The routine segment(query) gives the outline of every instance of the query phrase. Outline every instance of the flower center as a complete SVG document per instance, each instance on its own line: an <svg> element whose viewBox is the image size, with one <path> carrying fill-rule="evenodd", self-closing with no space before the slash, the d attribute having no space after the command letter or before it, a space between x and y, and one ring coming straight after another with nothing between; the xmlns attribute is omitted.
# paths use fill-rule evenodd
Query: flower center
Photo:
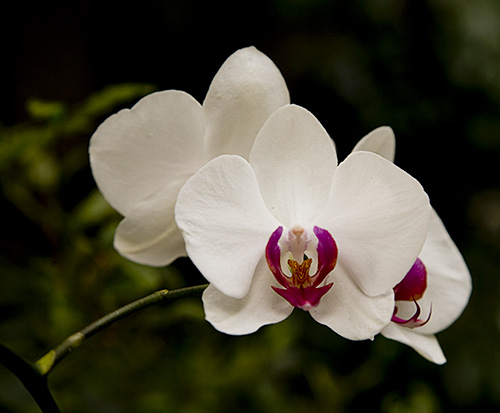
<svg viewBox="0 0 500 413"><path fill-rule="evenodd" d="M312 260L310 257L300 264L296 261L289 259L288 262L289 267L292 274L292 283L295 285L309 286L311 277L309 275L309 271L311 266Z"/></svg>
<svg viewBox="0 0 500 413"><path fill-rule="evenodd" d="M313 239L304 228L297 226L291 227L288 231L288 236L281 241L288 247L288 251L282 251L279 242L283 233L283 227L279 226L273 233L266 246L266 258L269 268L276 279L284 289L272 286L273 290L296 307L307 311L317 306L324 295L329 291L333 284L320 285L335 267L338 254L336 243L329 232L316 226L312 229L317 241L315 250L317 257L317 268L315 273L312 277L309 273L314 259L306 257L305 253ZM287 263L291 275L286 275L281 266L282 253L290 252L294 259L288 259Z"/></svg>
<svg viewBox="0 0 500 413"><path fill-rule="evenodd" d="M413 316L408 319L401 318L396 315L398 311L398 307L396 305L394 311L391 321L408 328L413 328L423 326L431 319L432 308L427 319L423 320L418 318L420 316L421 310L417 300L421 299L427 287L427 271L425 266L421 260L418 257L412 267L400 283L394 287L395 299L397 301L413 301L416 306L416 310Z"/></svg>

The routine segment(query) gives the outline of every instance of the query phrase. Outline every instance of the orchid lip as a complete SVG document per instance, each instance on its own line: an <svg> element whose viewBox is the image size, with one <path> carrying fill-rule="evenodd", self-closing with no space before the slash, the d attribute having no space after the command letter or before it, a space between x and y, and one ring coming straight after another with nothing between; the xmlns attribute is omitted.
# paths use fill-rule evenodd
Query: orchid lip
<svg viewBox="0 0 500 413"><path fill-rule="evenodd" d="M420 327L428 323L431 317L432 311L432 306L428 316L426 320L419 319L418 317L420 316L421 310L416 300L413 300L416 306L416 310L413 316L407 320L400 318L396 316L398 309L396 305L391 321L399 325L409 328L413 328Z"/></svg>
<svg viewBox="0 0 500 413"><path fill-rule="evenodd" d="M401 318L396 315L399 307L395 306L393 315L391 321L404 327L411 328L421 327L429 322L432 312L432 305L426 320L419 319L421 308L417 301L421 299L427 287L427 271L423 262L418 257L415 262L401 282L394 287L395 301L413 301L416 306L415 313L410 318L406 319Z"/></svg>
<svg viewBox="0 0 500 413"><path fill-rule="evenodd" d="M317 306L322 298L332 287L333 283L321 286L321 284L335 267L338 254L338 250L334 239L327 230L314 226L313 231L318 241L316 248L317 256L317 269L314 275L308 275L312 262L312 258L301 259L311 239L303 228L293 226L289 231L289 239L287 243L290 251L295 259L288 260L291 276L286 275L281 266L281 258L282 252L279 242L283 233L283 227L279 226L271 235L266 247L266 259L269 267L275 278L284 289L272 287L275 292L290 302L293 306L307 311Z"/></svg>
<svg viewBox="0 0 500 413"><path fill-rule="evenodd" d="M410 301L419 300L423 295L427 287L427 271L423 262L418 257L415 262L401 282L394 287L395 299L397 301Z"/></svg>

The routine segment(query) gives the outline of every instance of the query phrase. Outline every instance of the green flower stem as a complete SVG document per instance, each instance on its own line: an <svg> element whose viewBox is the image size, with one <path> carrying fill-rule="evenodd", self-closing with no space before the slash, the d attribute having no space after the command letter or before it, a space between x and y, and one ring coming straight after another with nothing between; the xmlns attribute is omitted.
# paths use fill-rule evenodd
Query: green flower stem
<svg viewBox="0 0 500 413"><path fill-rule="evenodd" d="M35 365L38 371L41 376L46 376L65 356L78 347L87 339L120 319L161 302L201 293L209 284L202 285L173 290L160 290L145 297L126 305L108 314L89 325L78 332L73 334L64 340L63 342L36 361Z"/></svg>
<svg viewBox="0 0 500 413"><path fill-rule="evenodd" d="M29 362L5 345L0 342L0 362L16 376L17 376L31 395L43 413L59 413L60 411L47 385L47 375L70 352L80 346L82 342L120 319L161 302L172 300L201 293L209 284L202 285L173 290L161 290L124 306L108 314L69 337L34 363Z"/></svg>
<svg viewBox="0 0 500 413"><path fill-rule="evenodd" d="M16 376L17 376L22 383L31 395L43 413L59 413L60 411L53 397L48 388L46 376L41 376L39 370L36 365L26 360L4 344L0 343L0 364L2 364Z"/></svg>

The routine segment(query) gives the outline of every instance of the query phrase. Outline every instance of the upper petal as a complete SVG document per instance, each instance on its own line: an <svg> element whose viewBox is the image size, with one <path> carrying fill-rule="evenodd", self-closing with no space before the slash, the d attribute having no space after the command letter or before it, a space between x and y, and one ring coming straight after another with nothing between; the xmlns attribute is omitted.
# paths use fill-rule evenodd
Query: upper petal
<svg viewBox="0 0 500 413"><path fill-rule="evenodd" d="M436 337L431 334L419 334L418 329L410 329L391 323L382 330L381 334L387 338L398 341L411 347L417 351L421 355L430 361L440 365L445 363L446 359Z"/></svg>
<svg viewBox="0 0 500 413"><path fill-rule="evenodd" d="M269 209L276 218L286 226L297 224L308 225L324 208L327 201L333 176L337 163L336 151L333 142L325 130L316 118L304 108L294 105L287 105L276 111L264 125L258 135L250 156L250 162L255 171L263 197Z"/></svg>
<svg viewBox="0 0 500 413"><path fill-rule="evenodd" d="M427 289L419 303L425 313L432 307L432 314L429 322L415 331L426 334L432 334L444 330L460 316L467 304L472 290L471 276L466 264L460 252L450 237L437 213L432 210L426 242L419 256L427 270Z"/></svg>
<svg viewBox="0 0 500 413"><path fill-rule="evenodd" d="M185 92L171 90L151 94L143 98L131 109L123 110L112 116L99 126L90 141L90 161L93 174L99 188L109 203L122 214L126 215L137 203L154 192L170 184L175 186L184 181L200 167L205 161L203 150L203 138L204 132L201 105Z"/></svg>
<svg viewBox="0 0 500 413"><path fill-rule="evenodd" d="M323 296L319 305L310 311L311 315L316 321L326 325L340 335L351 340L358 340L371 339L383 329L390 321L394 307L394 297L391 291L375 297L370 297L364 294L339 264L329 277L328 282L333 282L333 287Z"/></svg>
<svg viewBox="0 0 500 413"><path fill-rule="evenodd" d="M375 153L383 157L392 162L394 161L395 151L395 137L392 128L385 125L374 130L361 139L354 148L353 151L367 151Z"/></svg>
<svg viewBox="0 0 500 413"><path fill-rule="evenodd" d="M421 186L416 180L387 160L370 152L355 152L350 155L339 166L335 172L329 201L324 213L315 221L317 225L326 229L333 235L338 247L338 261L366 294L373 296L384 294L398 284L414 263L426 237L430 212L428 198Z"/></svg>
<svg viewBox="0 0 500 413"><path fill-rule="evenodd" d="M264 259L259 262L254 275L251 287L245 297L238 299L229 297L220 292L211 284L205 291L203 295L203 301L206 318L216 329L227 334L240 335L253 333L264 325L280 322L291 314L293 307L285 300L272 290L271 285L277 285Z"/></svg>
<svg viewBox="0 0 500 413"><path fill-rule="evenodd" d="M168 185L138 203L119 224L116 230L114 242L115 247L121 255L131 260L142 264L154 266L162 266L167 265L177 258L186 254L182 235L176 224L174 217L174 208L179 188Z"/></svg>
<svg viewBox="0 0 500 413"><path fill-rule="evenodd" d="M208 156L213 157L222 154L237 154L247 158L256 136L266 119L278 108L290 102L289 93L284 80L279 70L268 57L253 47L249 47L239 50L229 57L219 70L213 80L203 104L203 108L206 125L206 145Z"/></svg>
<svg viewBox="0 0 500 413"><path fill-rule="evenodd" d="M247 161L238 156L222 155L209 163L188 180L180 191L175 209L175 216L178 226L182 230L189 256L208 281L212 283L222 293L233 298L243 298L248 291L257 264L264 255L265 246L272 231L279 226L279 222L274 219L267 209L261 196L255 175Z"/></svg>

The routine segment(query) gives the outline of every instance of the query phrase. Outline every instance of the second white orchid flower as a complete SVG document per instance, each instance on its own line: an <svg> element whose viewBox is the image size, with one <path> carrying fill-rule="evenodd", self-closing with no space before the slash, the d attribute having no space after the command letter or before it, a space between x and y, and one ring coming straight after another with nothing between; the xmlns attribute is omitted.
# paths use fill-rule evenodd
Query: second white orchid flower
<svg viewBox="0 0 500 413"><path fill-rule="evenodd" d="M174 208L179 190L187 179L210 160L221 154L236 154L247 157L259 130L267 118L278 108L289 103L289 93L281 73L270 59L253 47L249 47L236 52L227 59L214 78L202 106L186 92L171 90L154 93L143 98L131 110L123 110L107 119L97 130L92 137L89 148L92 171L98 186L107 201L125 217L118 226L115 235L115 248L124 256L135 262L155 266L167 265L177 257L186 255L183 239L174 219Z"/></svg>
<svg viewBox="0 0 500 413"><path fill-rule="evenodd" d="M394 287L396 303L395 311L391 323L382 330L382 335L410 346L427 359L437 364L444 364L446 360L435 334L449 327L460 315L467 305L472 289L471 276L462 255L450 237L437 213L432 209L429 227L424 246L412 268L401 283ZM381 127L367 135L355 146L354 151L369 151L378 154L393 162L395 153L395 140L393 130L388 127Z"/></svg>

